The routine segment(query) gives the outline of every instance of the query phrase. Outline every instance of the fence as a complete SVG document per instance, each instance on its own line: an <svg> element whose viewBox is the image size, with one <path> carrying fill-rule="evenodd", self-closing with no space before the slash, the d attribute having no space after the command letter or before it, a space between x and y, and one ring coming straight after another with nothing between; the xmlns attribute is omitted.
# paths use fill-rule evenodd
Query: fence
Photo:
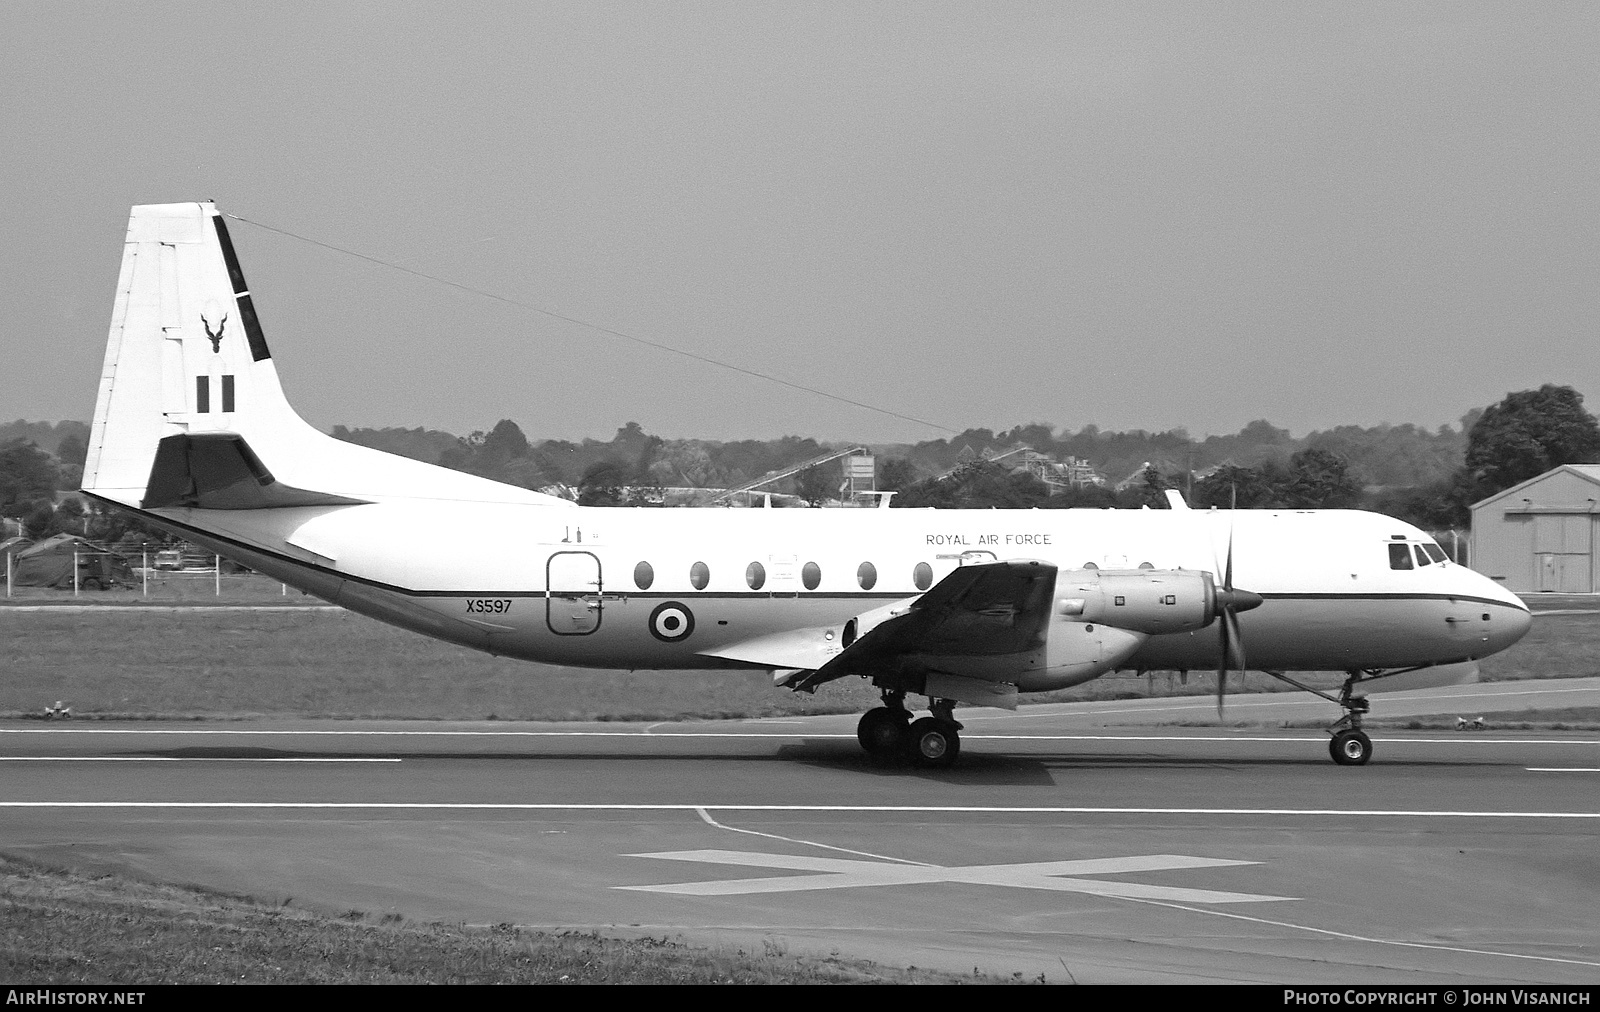
<svg viewBox="0 0 1600 1012"><path fill-rule="evenodd" d="M16 551L4 553L5 599L45 603L69 597L91 599L96 602L153 603L201 602L220 599L238 603L264 602L291 597L287 585L238 567L211 553L204 556L210 564L196 567L192 552L183 568L159 568L154 564L158 549L154 547L131 553L79 548L72 553L72 579L70 587L24 585L18 582ZM301 591L294 591L292 597L302 597Z"/></svg>

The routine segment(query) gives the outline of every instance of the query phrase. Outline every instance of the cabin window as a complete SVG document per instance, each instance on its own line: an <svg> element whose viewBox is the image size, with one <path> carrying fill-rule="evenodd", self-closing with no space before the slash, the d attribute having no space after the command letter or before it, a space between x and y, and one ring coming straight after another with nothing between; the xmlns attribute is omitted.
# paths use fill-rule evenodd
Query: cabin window
<svg viewBox="0 0 1600 1012"><path fill-rule="evenodd" d="M690 572L690 582L695 590L703 590L707 587L710 578L709 567L703 562L697 562L692 565Z"/></svg>
<svg viewBox="0 0 1600 1012"><path fill-rule="evenodd" d="M807 562L802 568L802 583L806 590L815 590L820 583L821 577L820 566L814 562Z"/></svg>
<svg viewBox="0 0 1600 1012"><path fill-rule="evenodd" d="M634 581L639 590L649 590L654 580L653 568L647 561L640 561L636 566L634 572Z"/></svg>
<svg viewBox="0 0 1600 1012"><path fill-rule="evenodd" d="M758 562L751 562L747 568L746 573L746 580L749 587L753 590L760 590L765 583L766 575L765 568Z"/></svg>
<svg viewBox="0 0 1600 1012"><path fill-rule="evenodd" d="M1410 570L1414 568L1409 545L1402 543L1390 543L1388 547L1390 568L1394 570Z"/></svg>
<svg viewBox="0 0 1600 1012"><path fill-rule="evenodd" d="M870 562L862 562L858 568L857 575L858 582L863 590L870 590L875 586L877 579L876 567Z"/></svg>
<svg viewBox="0 0 1600 1012"><path fill-rule="evenodd" d="M916 588L920 591L927 591L932 584L933 575L931 566L924 561L916 565L913 572L913 581Z"/></svg>

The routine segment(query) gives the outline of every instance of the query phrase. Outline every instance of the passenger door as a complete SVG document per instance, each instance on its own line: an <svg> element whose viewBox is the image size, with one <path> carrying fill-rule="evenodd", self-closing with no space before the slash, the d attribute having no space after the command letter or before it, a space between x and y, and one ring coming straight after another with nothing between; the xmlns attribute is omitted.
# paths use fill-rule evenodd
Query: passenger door
<svg viewBox="0 0 1600 1012"><path fill-rule="evenodd" d="M550 630L559 635L582 635L593 633L599 626L602 616L602 580L600 560L592 552L564 551L551 554L547 564L547 624Z"/></svg>

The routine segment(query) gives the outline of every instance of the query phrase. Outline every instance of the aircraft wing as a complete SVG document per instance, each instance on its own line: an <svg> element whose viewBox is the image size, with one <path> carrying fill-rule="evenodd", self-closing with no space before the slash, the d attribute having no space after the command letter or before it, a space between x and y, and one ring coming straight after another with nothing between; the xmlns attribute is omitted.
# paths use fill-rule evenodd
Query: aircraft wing
<svg viewBox="0 0 1600 1012"><path fill-rule="evenodd" d="M1002 669L1006 658L1044 649L1057 567L1043 562L1013 561L960 567L910 605L904 613L891 616L865 632L819 668L788 683L796 690L813 691L817 685L851 674L876 675L957 669L980 676L984 668Z"/></svg>

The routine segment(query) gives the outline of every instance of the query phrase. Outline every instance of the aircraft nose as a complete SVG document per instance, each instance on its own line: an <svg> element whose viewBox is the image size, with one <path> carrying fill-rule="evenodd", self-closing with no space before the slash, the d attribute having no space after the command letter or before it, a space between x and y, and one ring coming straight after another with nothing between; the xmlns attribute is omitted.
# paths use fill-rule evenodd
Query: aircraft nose
<svg viewBox="0 0 1600 1012"><path fill-rule="evenodd" d="M1492 623L1491 643L1497 651L1517 643L1530 629L1532 624L1532 613L1525 607L1513 607L1508 605L1499 608Z"/></svg>

